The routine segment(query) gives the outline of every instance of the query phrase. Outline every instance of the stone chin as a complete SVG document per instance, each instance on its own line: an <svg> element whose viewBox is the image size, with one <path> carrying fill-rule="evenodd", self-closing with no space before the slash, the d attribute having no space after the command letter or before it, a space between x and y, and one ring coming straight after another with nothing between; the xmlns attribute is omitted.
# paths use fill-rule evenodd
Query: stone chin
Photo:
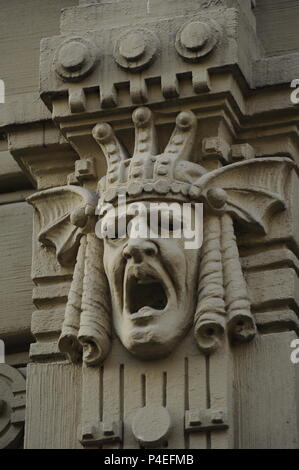
<svg viewBox="0 0 299 470"><path fill-rule="evenodd" d="M124 332L123 330L119 336L121 341L125 347L130 353L139 358L145 360L150 360L163 358L169 355L175 348L190 328L192 324L188 324L183 331L178 332L174 335L170 333L171 327L167 321L169 327L160 324L160 323L145 325L147 326L139 326L133 325Z"/></svg>

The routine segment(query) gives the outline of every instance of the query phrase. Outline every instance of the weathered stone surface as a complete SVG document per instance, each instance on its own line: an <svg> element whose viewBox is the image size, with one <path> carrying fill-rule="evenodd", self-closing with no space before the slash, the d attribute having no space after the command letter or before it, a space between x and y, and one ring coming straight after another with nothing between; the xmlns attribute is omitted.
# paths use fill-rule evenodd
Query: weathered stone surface
<svg viewBox="0 0 299 470"><path fill-rule="evenodd" d="M1 19L1 44L0 48L1 62L1 78L6 82L6 92L8 96L24 93L37 92L38 88L38 76L39 50L40 40L47 34L57 34L59 30L59 20L61 9L74 4L73 0L31 0L24 2L21 0L13 0L9 2L2 2L1 8L2 12ZM17 74L16 72L16 64L20 66ZM21 17L22 19L22 25L19 23Z"/></svg>
<svg viewBox="0 0 299 470"><path fill-rule="evenodd" d="M13 190L16 188L26 188L32 186L28 180L17 164L14 160L10 152L6 151L2 151L0 154L0 182L1 192L8 192Z"/></svg>
<svg viewBox="0 0 299 470"><path fill-rule="evenodd" d="M28 389L29 391L26 404L26 426L25 447L30 449L81 448L78 438L77 430L79 419L81 396L81 373L80 368L65 364L57 364L32 364L28 366Z"/></svg>
<svg viewBox="0 0 299 470"><path fill-rule="evenodd" d="M236 409L236 439L235 444L236 448L251 449L293 449L298 448L298 425L297 421L298 399L298 389L293 385L297 383L298 367L290 362L290 357L291 352L290 343L297 336L291 332L276 334L264 335L258 338L252 343L244 348L242 353L238 347L235 354L235 392L234 397Z"/></svg>
<svg viewBox="0 0 299 470"><path fill-rule="evenodd" d="M32 250L32 209L24 202L0 205L0 249L2 265L6 269L1 269L0 274L0 338L4 340L7 344L18 341L25 342L29 342L32 338L30 327L32 308L32 289L33 285L30 277Z"/></svg>
<svg viewBox="0 0 299 470"><path fill-rule="evenodd" d="M282 2L279 0L257 0L255 12L257 20L257 32L265 50L266 55L271 56L286 54L293 52L296 53L299 47L298 37L296 33L297 21L299 13L299 6L296 0L286 0ZM277 34L277 32L281 32L281 34Z"/></svg>

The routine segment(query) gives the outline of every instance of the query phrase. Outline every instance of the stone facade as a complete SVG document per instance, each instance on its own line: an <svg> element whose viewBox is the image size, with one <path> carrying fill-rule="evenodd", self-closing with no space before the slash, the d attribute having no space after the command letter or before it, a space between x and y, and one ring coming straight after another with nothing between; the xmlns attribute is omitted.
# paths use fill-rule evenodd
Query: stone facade
<svg viewBox="0 0 299 470"><path fill-rule="evenodd" d="M40 12L40 23L49 15L49 28L37 27L40 69L13 89L4 73L7 96L0 109L0 216L3 220L0 249L6 261L0 274L3 302L0 308L0 337L6 344L6 364L0 364L0 447L22 447L25 422L24 448L99 448L103 449L166 448L173 449L262 448L298 448L298 367L291 360L292 344L299 332L298 307L298 106L291 102L291 81L299 77L298 42L294 18L299 12L295 1L267 0L138 0L70 1L43 2ZM203 207L202 245L188 251L181 240L128 236L100 237L109 212L124 195L126 213L141 226L152 214L151 202ZM145 208L145 219L133 212L140 202ZM290 41L284 38L288 27ZM30 284L29 267L34 286Z"/></svg>

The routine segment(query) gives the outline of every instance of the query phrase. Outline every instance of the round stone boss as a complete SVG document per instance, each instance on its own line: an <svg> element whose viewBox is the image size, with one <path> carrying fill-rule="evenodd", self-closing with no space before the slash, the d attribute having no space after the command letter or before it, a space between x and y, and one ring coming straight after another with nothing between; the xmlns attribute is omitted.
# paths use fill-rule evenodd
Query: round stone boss
<svg viewBox="0 0 299 470"><path fill-rule="evenodd" d="M86 39L81 37L74 37L68 39L62 43L56 51L53 61L53 65L57 74L62 80L69 81L79 81L89 74L93 69L95 65L97 57L97 51L95 45Z"/></svg>
<svg viewBox="0 0 299 470"><path fill-rule="evenodd" d="M125 31L121 34L116 41L114 48L114 58L118 65L123 69L129 71L137 72L146 68L154 61L159 45L159 41L156 35L150 31L144 28L136 28Z"/></svg>
<svg viewBox="0 0 299 470"><path fill-rule="evenodd" d="M14 411L16 407L18 414L25 412L25 408L26 400L25 396L26 388L26 381L22 374L16 369L6 364L0 364L0 445L0 449L11 448L17 448L23 435L24 423L24 419L21 419L20 416L14 416Z"/></svg>
<svg viewBox="0 0 299 470"><path fill-rule="evenodd" d="M217 22L209 18L203 17L198 17L182 25L177 34L175 44L176 49L178 53L184 60L192 62L198 62L215 48L220 38L221 32L221 28Z"/></svg>
<svg viewBox="0 0 299 470"><path fill-rule="evenodd" d="M132 424L132 430L135 438L143 447L149 447L163 445L166 441L171 428L171 418L168 410L164 407L157 405L151 405L139 409L133 419Z"/></svg>
<svg viewBox="0 0 299 470"><path fill-rule="evenodd" d="M225 205L227 201L228 196L226 192L226 191L221 188L210 188L207 193L207 199L209 203L213 208L218 209L224 208Z"/></svg>

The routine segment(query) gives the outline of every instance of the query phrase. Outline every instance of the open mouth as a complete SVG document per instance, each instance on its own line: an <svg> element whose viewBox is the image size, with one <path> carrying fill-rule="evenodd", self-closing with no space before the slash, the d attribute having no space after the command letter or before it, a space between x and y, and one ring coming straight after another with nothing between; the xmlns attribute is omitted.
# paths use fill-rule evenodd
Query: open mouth
<svg viewBox="0 0 299 470"><path fill-rule="evenodd" d="M141 278L134 275L129 277L127 284L127 306L130 314L133 314L142 310L146 313L148 309L158 310L162 311L167 307L168 300L164 285L160 280L150 276L143 276Z"/></svg>

